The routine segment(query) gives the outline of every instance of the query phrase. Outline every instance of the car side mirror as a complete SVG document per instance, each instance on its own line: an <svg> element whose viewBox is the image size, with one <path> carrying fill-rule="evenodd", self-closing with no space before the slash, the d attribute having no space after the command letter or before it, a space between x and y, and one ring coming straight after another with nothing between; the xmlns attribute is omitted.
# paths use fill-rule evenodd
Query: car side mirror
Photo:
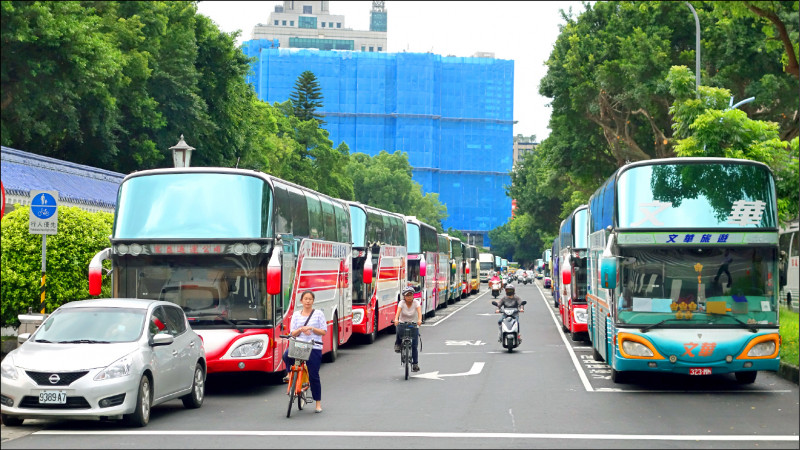
<svg viewBox="0 0 800 450"><path fill-rule="evenodd" d="M31 334L32 333L23 333L17 336L17 342L18 344L22 344L25 342L30 338Z"/></svg>
<svg viewBox="0 0 800 450"><path fill-rule="evenodd" d="M528 301L524 300L521 302L521 306L522 304L523 306L527 304L527 302Z"/></svg>
<svg viewBox="0 0 800 450"><path fill-rule="evenodd" d="M496 301L492 301L491 304L495 306L498 306L498 303Z"/></svg>
<svg viewBox="0 0 800 450"><path fill-rule="evenodd" d="M153 347L158 346L163 346L172 344L174 341L174 337L167 333L159 333L154 336L151 344Z"/></svg>

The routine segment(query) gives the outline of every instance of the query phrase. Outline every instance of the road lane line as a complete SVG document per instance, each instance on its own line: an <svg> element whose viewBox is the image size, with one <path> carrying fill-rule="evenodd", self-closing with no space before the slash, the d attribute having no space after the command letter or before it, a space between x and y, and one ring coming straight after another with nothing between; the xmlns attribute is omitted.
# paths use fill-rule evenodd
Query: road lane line
<svg viewBox="0 0 800 450"><path fill-rule="evenodd" d="M678 435L674 434L664 435L632 434L574 434L540 433L462 432L422 432L400 431L326 431L304 430L292 431L286 430L146 430L43 430L32 434L37 435L139 435L143 436L166 435L213 436L284 436L313 437L349 437L382 438L413 437L423 438L514 439L560 439L583 440L632 440L655 441L710 441L733 442L783 442L800 441L800 437L796 435Z"/></svg>
<svg viewBox="0 0 800 450"><path fill-rule="evenodd" d="M594 392L594 389L587 377L584 370L570 344L567 342L565 334L561 332L561 327L542 290L537 283L533 283L539 291L548 310L556 326L557 331L569 353L570 356L582 382L587 392Z"/></svg>
<svg viewBox="0 0 800 450"><path fill-rule="evenodd" d="M427 325L423 323L422 327L427 326L433 327L437 326L441 323L448 319L448 318L462 310L476 300L484 296L488 291L484 291L484 292L479 294L479 295L468 302L459 306L459 308L443 317L441 320L437 320L435 323ZM455 305L447 305L450 307Z"/></svg>

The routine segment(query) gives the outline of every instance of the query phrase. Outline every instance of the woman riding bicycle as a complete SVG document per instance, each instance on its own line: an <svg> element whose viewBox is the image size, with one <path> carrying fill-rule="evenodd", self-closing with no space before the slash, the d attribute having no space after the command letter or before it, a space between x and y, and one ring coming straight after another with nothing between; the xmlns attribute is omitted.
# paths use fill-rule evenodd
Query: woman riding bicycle
<svg viewBox="0 0 800 450"><path fill-rule="evenodd" d="M301 296L302 309L294 312L291 321L289 334L303 342L321 341L317 336L324 336L327 332L327 325L323 311L312 309L316 297L312 291L304 291ZM321 383L319 373L322 354L322 345L315 342L307 363L309 382L312 396L316 403L316 413L322 412L321 401ZM283 354L283 360L287 368L294 364L294 358L289 358L287 349ZM287 376L283 381L289 381Z"/></svg>
<svg viewBox="0 0 800 450"><path fill-rule="evenodd" d="M416 322L418 327L422 323L421 302L414 298L414 289L410 286L405 286L402 291L403 300L398 303L396 314L393 322L396 324L399 322ZM420 370L418 363L418 328L415 327L412 340L412 371L417 372ZM400 353L400 344L401 332L398 328L394 348L396 353Z"/></svg>

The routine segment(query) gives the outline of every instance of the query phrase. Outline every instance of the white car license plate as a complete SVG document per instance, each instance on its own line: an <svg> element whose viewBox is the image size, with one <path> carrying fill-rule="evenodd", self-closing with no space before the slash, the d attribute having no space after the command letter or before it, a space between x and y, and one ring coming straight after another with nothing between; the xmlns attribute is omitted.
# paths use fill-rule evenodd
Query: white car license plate
<svg viewBox="0 0 800 450"><path fill-rule="evenodd" d="M711 375L712 373L712 369L708 367L704 367L706 368L690 368L689 371L689 375Z"/></svg>
<svg viewBox="0 0 800 450"><path fill-rule="evenodd" d="M39 395L39 404L66 404L67 398L66 391L42 391Z"/></svg>

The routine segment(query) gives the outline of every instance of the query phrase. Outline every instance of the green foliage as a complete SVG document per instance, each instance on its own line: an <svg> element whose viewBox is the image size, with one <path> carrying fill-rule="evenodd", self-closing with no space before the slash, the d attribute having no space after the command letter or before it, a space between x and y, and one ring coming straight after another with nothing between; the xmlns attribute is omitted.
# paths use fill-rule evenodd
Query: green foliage
<svg viewBox="0 0 800 450"><path fill-rule="evenodd" d="M313 72L309 71L303 71L295 82L295 87L290 96L295 116L304 121L315 119L320 124L325 124L321 115L315 111L323 106L323 98L319 84Z"/></svg>
<svg viewBox="0 0 800 450"><path fill-rule="evenodd" d="M49 313L64 303L89 298L88 285L88 266L93 256L108 245L113 223L113 215L105 212L90 213L77 207L58 207L59 230L57 234L47 236L45 311ZM18 326L17 314L27 313L29 307L38 312L40 301L42 239L40 234L28 234L29 207L15 206L14 210L2 218L2 255L0 289L2 326ZM110 285L107 280L103 288L103 296L110 296Z"/></svg>
<svg viewBox="0 0 800 450"><path fill-rule="evenodd" d="M780 313L780 332L781 338L780 357L781 361L796 366L800 364L798 360L798 313L781 306Z"/></svg>
<svg viewBox="0 0 800 450"><path fill-rule="evenodd" d="M676 96L670 111L674 118L673 126L677 140L675 151L678 156L707 156L756 160L769 165L775 174L779 216L784 223L798 216L800 181L798 175L798 137L789 142L779 139L779 127L777 123L750 119L745 112L738 109L729 109L730 99L728 89L704 87L700 90L700 98L695 98L695 94L686 89L687 84L694 81L694 77L685 66L672 67L667 80L671 83L670 91Z"/></svg>
<svg viewBox="0 0 800 450"><path fill-rule="evenodd" d="M412 173L407 154L401 151L390 154L384 150L372 157L363 153L355 153L350 156L350 161L347 167L347 174L353 181L353 188L356 201L378 208L411 216L416 216L419 220L436 228L438 232L443 232L441 221L447 218L446 206L440 203L436 193L422 194L421 186L412 180Z"/></svg>

